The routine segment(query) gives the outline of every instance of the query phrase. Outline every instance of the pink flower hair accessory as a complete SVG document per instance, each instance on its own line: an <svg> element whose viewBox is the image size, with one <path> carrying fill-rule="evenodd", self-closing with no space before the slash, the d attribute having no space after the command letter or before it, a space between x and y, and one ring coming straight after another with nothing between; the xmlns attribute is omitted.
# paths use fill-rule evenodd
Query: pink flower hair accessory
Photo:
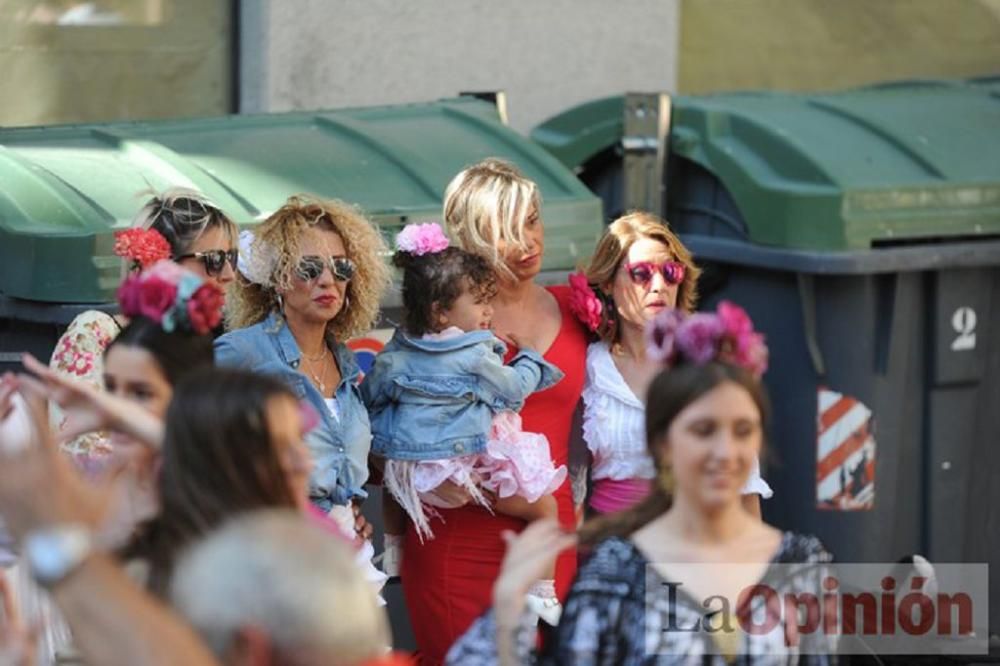
<svg viewBox="0 0 1000 666"><path fill-rule="evenodd" d="M164 259L169 259L171 255L171 247L163 235L154 229L131 228L115 232L114 253L130 262L130 269L145 269Z"/></svg>
<svg viewBox="0 0 1000 666"><path fill-rule="evenodd" d="M418 256L440 252L449 246L449 240L438 223L413 223L405 226L396 238L397 250Z"/></svg>
<svg viewBox="0 0 1000 666"><path fill-rule="evenodd" d="M144 317L160 325L167 333L176 331L203 335L208 334L221 323L222 317L223 294L217 285L206 281L168 260L162 260L141 273L129 276L118 289L117 296L122 314L131 317Z"/></svg>
<svg viewBox="0 0 1000 666"><path fill-rule="evenodd" d="M697 313L689 315L675 309L662 312L647 325L646 332L647 352L650 358L669 367L685 361L699 365L717 361L742 367L759 379L766 371L768 363L768 350L762 334L754 331L752 322L744 309L728 301L721 301L715 313Z"/></svg>
<svg viewBox="0 0 1000 666"><path fill-rule="evenodd" d="M590 285L584 273L576 272L569 275L570 294L569 307L572 313L592 332L597 332L605 318L605 306L602 300Z"/></svg>

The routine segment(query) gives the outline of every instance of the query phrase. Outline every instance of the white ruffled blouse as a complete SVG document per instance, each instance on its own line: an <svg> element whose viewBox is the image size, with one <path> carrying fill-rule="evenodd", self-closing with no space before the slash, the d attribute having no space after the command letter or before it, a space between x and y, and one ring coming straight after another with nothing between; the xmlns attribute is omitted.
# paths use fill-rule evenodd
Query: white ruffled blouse
<svg viewBox="0 0 1000 666"><path fill-rule="evenodd" d="M644 405L628 386L613 361L608 345L602 342L589 344L586 361L586 380L582 396L584 400L583 437L592 456L591 476L593 480L607 479L620 480L634 478L651 479L656 476L655 467L646 450L645 438ZM774 493L760 475L759 462L755 460L754 466L743 490L744 494L758 494L765 498L771 497Z"/></svg>

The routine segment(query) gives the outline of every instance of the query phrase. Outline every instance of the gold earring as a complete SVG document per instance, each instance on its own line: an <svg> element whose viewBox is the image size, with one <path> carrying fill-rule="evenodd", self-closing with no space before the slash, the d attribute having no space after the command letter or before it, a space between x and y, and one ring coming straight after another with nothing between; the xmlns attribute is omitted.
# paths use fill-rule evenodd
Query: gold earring
<svg viewBox="0 0 1000 666"><path fill-rule="evenodd" d="M661 489L668 497L672 496L675 485L675 481L672 469L669 465L663 465L658 472L658 482Z"/></svg>

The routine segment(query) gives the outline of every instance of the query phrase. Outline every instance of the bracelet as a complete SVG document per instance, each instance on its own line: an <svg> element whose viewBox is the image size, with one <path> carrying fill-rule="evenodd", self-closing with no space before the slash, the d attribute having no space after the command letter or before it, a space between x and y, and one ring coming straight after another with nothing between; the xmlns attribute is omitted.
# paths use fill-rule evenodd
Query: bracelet
<svg viewBox="0 0 1000 666"><path fill-rule="evenodd" d="M92 531L82 524L71 523L45 528L31 532L24 538L24 552L34 579L43 587L50 588L62 581L79 568L94 550L94 539Z"/></svg>

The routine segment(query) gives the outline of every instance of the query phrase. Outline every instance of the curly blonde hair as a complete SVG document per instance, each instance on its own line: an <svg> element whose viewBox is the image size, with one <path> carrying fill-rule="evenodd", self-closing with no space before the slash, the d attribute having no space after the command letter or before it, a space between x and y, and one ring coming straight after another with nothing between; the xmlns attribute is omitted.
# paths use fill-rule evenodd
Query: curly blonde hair
<svg viewBox="0 0 1000 666"><path fill-rule="evenodd" d="M524 251L524 226L533 208L540 212L541 197L536 184L527 178L511 163L497 158L488 158L458 173L446 188L443 209L443 218L449 232L458 242L462 249L485 257L500 276L506 279L513 279L513 274L503 261L498 249L498 241L503 240Z"/></svg>
<svg viewBox="0 0 1000 666"><path fill-rule="evenodd" d="M583 270L588 282L595 290L599 290L608 304L614 308L610 288L618 270L633 245L640 240L649 239L663 243L668 249L674 260L685 266L685 277L678 290L676 307L689 313L695 309L697 302L697 281L701 271L694 263L690 253L677 236L670 230L667 221L649 212L633 211L620 217L610 224L601 238L589 263ZM610 317L603 320L597 333L601 340L609 344L616 343L619 334L618 317Z"/></svg>
<svg viewBox="0 0 1000 666"><path fill-rule="evenodd" d="M378 229L353 206L338 200L324 200L306 195L294 195L257 228L251 249L252 261L267 261L267 268L263 273L268 276L265 284L252 283L241 276L231 290L227 302L227 324L230 330L247 327L263 321L276 306L278 293L291 288L299 259L301 238L307 229L315 227L332 230L341 237L348 257L356 264L356 270L346 289L346 295L349 300L328 326L328 333L335 340L345 340L370 330L377 319L381 299L390 282L390 271L384 258L388 249Z"/></svg>

